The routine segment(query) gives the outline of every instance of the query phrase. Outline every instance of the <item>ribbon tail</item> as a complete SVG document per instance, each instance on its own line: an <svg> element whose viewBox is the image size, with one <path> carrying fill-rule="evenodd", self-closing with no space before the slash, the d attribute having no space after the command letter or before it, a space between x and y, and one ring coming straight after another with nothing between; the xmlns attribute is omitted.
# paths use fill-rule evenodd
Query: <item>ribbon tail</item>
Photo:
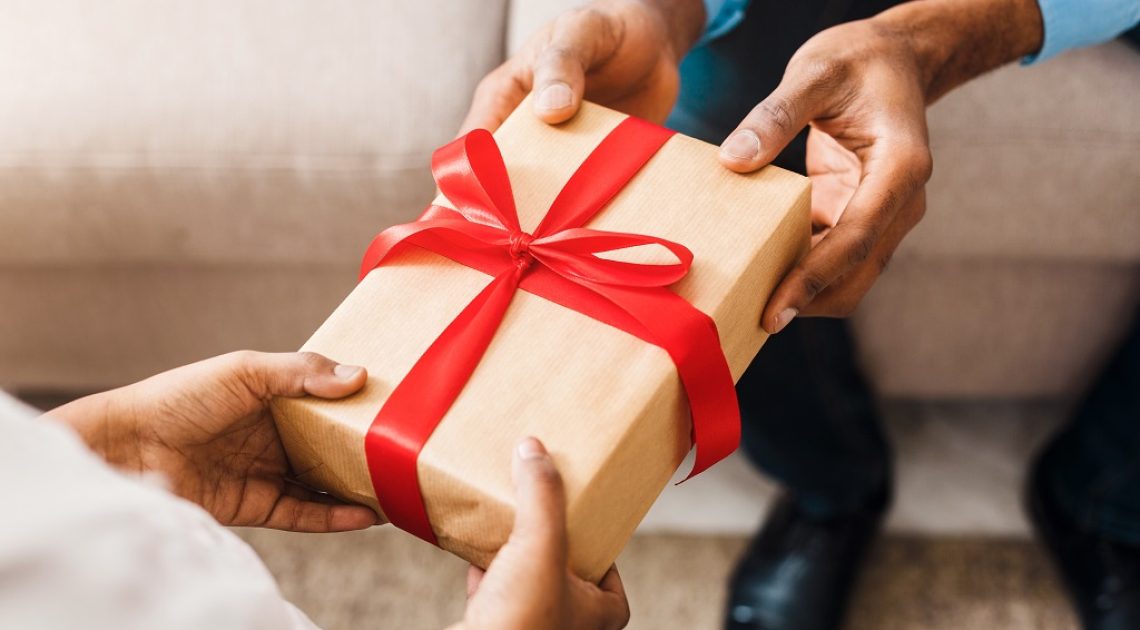
<svg viewBox="0 0 1140 630"><path fill-rule="evenodd" d="M735 451L740 442L740 414L733 377L721 348L715 321L674 293L665 289L637 289L591 284L592 289L626 311L646 329L650 342L666 350L675 364L689 403L692 421L692 441L696 451L694 466L682 482L700 474Z"/></svg>
<svg viewBox="0 0 1140 630"><path fill-rule="evenodd" d="M421 356L404 379L398 384L377 414L365 438L365 452L374 489L381 508L390 522L432 544L437 544L422 498L417 471L417 462L420 451L462 390L481 360L496 332L518 286L520 271L512 265L500 274L473 299Z"/></svg>

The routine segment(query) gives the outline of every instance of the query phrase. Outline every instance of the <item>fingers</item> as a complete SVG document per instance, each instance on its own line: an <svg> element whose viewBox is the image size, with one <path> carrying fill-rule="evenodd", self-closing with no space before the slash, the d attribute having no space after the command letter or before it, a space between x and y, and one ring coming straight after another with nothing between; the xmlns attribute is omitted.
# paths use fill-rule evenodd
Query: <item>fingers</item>
<svg viewBox="0 0 1140 630"><path fill-rule="evenodd" d="M871 258L903 207L914 207L914 199L922 195L921 189L929 177L931 169L930 152L924 145L893 146L883 143L874 147L864 163L864 174L861 182L836 225L782 281L773 294L762 316L761 325L768 333L777 334L798 314L845 316L854 308L862 294L857 295L839 312L824 312L808 309L814 299L839 279L851 273ZM907 231L917 222L917 218L906 226Z"/></svg>
<svg viewBox="0 0 1140 630"><path fill-rule="evenodd" d="M512 475L516 490L516 507L514 527L507 545L536 560L536 564L558 575L564 574L567 563L567 553L565 499L561 477L545 448L537 439L529 437L519 442L515 450L512 467Z"/></svg>
<svg viewBox="0 0 1140 630"><path fill-rule="evenodd" d="M358 391L367 380L366 370L362 367L339 364L321 355L307 352L295 353L263 353L244 351L227 355L226 359L232 362L235 370L248 388L263 400L278 396L295 397L307 394L324 398L342 398Z"/></svg>
<svg viewBox="0 0 1140 630"><path fill-rule="evenodd" d="M322 502L301 499L297 497L283 494L278 499L263 524L266 528L297 532L318 533L352 531L367 528L380 523L376 513L364 506L341 504L330 504Z"/></svg>
<svg viewBox="0 0 1140 630"><path fill-rule="evenodd" d="M756 170L770 163L817 114L822 107L819 101L822 96L814 90L812 82L805 80L798 75L786 74L776 90L750 112L721 145L719 157L721 163L731 170L744 173Z"/></svg>
<svg viewBox="0 0 1140 630"><path fill-rule="evenodd" d="M925 210L925 195L920 191L904 209L900 211L865 261L851 270L845 275L822 292L804 309L803 316L845 316L851 314L887 267L895 251L908 232L921 220Z"/></svg>
<svg viewBox="0 0 1140 630"><path fill-rule="evenodd" d="M623 600L626 597L622 581L616 565L612 565L597 586L604 592L619 595Z"/></svg>
<svg viewBox="0 0 1140 630"><path fill-rule="evenodd" d="M608 623L608 627L616 630L624 627L629 623L630 613L628 601L621 578L615 565L611 567L597 587L602 591L601 604L602 619Z"/></svg>
<svg viewBox="0 0 1140 630"><path fill-rule="evenodd" d="M574 602L573 609L579 618L579 624L583 627L592 627L617 630L625 627L629 620L630 614L628 602L620 577L615 566L611 566L598 584L589 583L575 576L571 576L571 601Z"/></svg>

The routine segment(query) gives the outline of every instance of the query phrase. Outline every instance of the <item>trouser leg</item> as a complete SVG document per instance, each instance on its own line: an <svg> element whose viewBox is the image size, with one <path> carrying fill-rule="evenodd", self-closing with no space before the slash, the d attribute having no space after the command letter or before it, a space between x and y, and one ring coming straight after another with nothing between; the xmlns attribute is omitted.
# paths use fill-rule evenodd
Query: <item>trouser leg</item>
<svg viewBox="0 0 1140 630"><path fill-rule="evenodd" d="M1076 411L1069 424L1062 428L1046 447L1039 471L1046 490L1081 528L1118 542L1140 546L1140 312L1138 312L1128 335Z"/></svg>

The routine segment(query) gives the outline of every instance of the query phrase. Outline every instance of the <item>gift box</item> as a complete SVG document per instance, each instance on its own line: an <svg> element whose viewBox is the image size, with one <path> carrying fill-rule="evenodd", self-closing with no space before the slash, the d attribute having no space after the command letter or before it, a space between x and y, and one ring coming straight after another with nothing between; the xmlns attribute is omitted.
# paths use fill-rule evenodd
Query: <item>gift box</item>
<svg viewBox="0 0 1140 630"><path fill-rule="evenodd" d="M276 424L299 481L343 499L372 506L395 523L483 568L510 534L513 518L511 451L521 436L542 439L564 477L571 569L588 580L601 578L696 441L698 469L734 449L738 430L733 386L767 338L759 324L764 304L777 283L809 247L809 180L772 166L744 176L719 166L716 147L588 103L568 122L554 127L536 120L525 102L493 136L473 134L437 152L432 167L443 192L420 221L388 230L372 245L360 283L302 348L369 369L369 379L363 391L345 400L283 399L274 402Z"/></svg>

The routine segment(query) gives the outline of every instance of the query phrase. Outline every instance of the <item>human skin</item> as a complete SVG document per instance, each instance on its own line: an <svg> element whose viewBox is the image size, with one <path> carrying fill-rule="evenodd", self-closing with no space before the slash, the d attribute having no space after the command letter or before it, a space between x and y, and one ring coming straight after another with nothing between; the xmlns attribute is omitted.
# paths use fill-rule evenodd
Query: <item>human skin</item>
<svg viewBox="0 0 1140 630"><path fill-rule="evenodd" d="M344 503L296 483L269 409L273 398L309 395L335 400L358 392L368 378L362 367L343 365L315 353L270 354L242 351L180 367L132 385L82 398L47 413L45 419L69 425L94 452L122 471L135 474L160 473L173 493L201 506L223 525L263 527L302 532L330 532L362 529L382 522L370 508ZM457 628L507 630L532 628L609 630L624 627L630 614L617 568L611 568L598 585L575 577L568 569L564 493L561 477L543 445L531 437L520 442L513 455L512 476L516 489L516 520L509 539L485 573L473 567L467 583L468 605L464 621Z"/></svg>
<svg viewBox="0 0 1140 630"><path fill-rule="evenodd" d="M51 411L47 418L69 424L92 449L111 465L128 473L162 473L173 493L201 506L223 525L263 527L293 531L322 532L357 530L377 524L380 520L370 508L340 502L295 483L269 407L273 398L311 395L335 400L359 391L368 376L362 367L342 365L314 353L271 354L251 352L236 352L171 370L131 385L83 398Z"/></svg>
<svg viewBox="0 0 1140 630"><path fill-rule="evenodd" d="M536 628L555 630L618 630L628 623L630 614L622 583L615 566L611 568L597 585L575 577L569 570L565 518L565 497L562 480L546 450L538 440L527 438L517 446L512 465L512 476L516 491L516 517L511 535L485 572L475 567L470 568L467 583L469 599L464 620L450 630L520 630Z"/></svg>
<svg viewBox="0 0 1140 630"><path fill-rule="evenodd" d="M778 87L749 113L721 145L720 162L736 172L752 172L770 163L800 131L809 126L806 169L812 181L812 249L775 289L762 314L761 326L775 334L797 316L848 316L885 269L899 243L925 214L925 187L933 168L926 123L926 108L945 93L987 71L1040 49L1044 28L1036 0L914 0L867 19L835 26L812 37L793 56ZM535 116L554 125L573 117L583 98L661 123L672 108L678 92L677 64L699 36L705 17L701 0L601 0L556 18L533 35L520 51L482 80L463 128L494 128L531 92Z"/></svg>

